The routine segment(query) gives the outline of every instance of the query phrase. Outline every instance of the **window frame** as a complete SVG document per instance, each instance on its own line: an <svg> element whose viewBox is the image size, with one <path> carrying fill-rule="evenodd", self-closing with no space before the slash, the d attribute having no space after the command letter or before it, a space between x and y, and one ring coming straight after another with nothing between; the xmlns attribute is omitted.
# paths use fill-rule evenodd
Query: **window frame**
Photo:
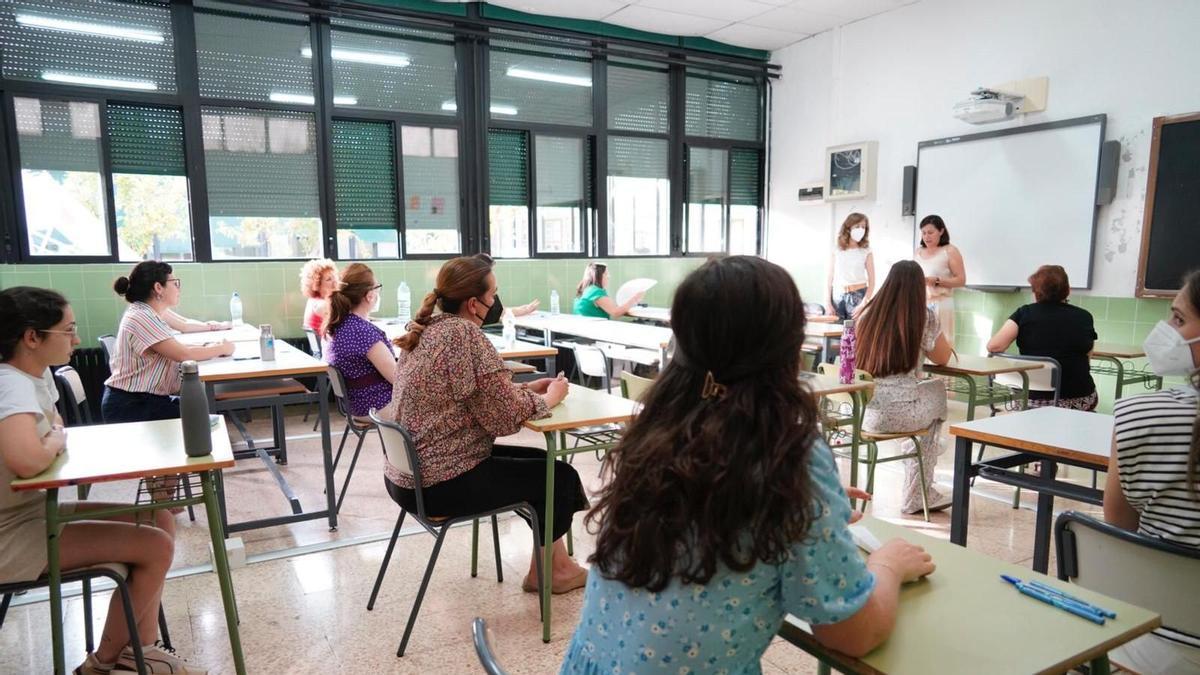
<svg viewBox="0 0 1200 675"><path fill-rule="evenodd" d="M684 146L684 155L687 156L690 148L726 151L725 164L725 183L723 195L722 223L723 251L687 251L687 197L690 184L690 176L686 166L684 171L683 232L683 246L682 257L706 257L723 253L729 253L731 245L733 174L733 156L735 150L750 150L758 153L760 183L764 183L766 152L764 146L752 142L704 137L686 136ZM758 212L756 224L756 255L762 255L765 218L765 189L760 189L756 206Z"/></svg>

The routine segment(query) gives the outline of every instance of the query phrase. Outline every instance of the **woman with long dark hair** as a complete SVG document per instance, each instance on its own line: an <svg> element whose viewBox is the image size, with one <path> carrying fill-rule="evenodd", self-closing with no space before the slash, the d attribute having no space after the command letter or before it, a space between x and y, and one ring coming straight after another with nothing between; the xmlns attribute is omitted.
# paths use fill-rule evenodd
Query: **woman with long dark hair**
<svg viewBox="0 0 1200 675"><path fill-rule="evenodd" d="M822 644L858 656L880 644L892 630L900 584L933 572L932 560L922 549L899 540L890 541L863 562L846 527L852 516L830 449L820 438L815 398L799 381L805 320L802 300L790 276L781 267L755 257L737 256L711 260L689 275L677 289L671 309L677 351L642 399L644 406L606 462L613 475L587 521L599 527L582 615L562 668L563 673L628 672L696 664L695 672L758 673L759 660L788 612L810 623Z"/></svg>
<svg viewBox="0 0 1200 675"><path fill-rule="evenodd" d="M949 495L943 495L932 487L939 449L940 427L946 418L947 398L943 380L922 378L922 364L926 358L939 365L947 363L953 352L945 334L940 330L937 314L925 304L924 281L921 267L913 261L902 261L894 264L882 286L865 306L856 326L856 367L872 375L874 382L873 394L864 412L863 427L867 431L886 433L928 429L921 442L923 481L915 459L905 460L905 478L901 508L906 513L917 513L923 509L921 483L926 486L925 496L930 511L946 509L951 503ZM905 440L905 453L912 451L912 442Z"/></svg>

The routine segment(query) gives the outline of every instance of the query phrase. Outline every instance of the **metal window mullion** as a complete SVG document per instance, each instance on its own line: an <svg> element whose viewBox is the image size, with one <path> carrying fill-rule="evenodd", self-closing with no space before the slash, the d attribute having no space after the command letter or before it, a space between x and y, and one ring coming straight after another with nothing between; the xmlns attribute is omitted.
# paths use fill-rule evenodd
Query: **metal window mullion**
<svg viewBox="0 0 1200 675"><path fill-rule="evenodd" d="M394 186L397 216L395 225L398 238L398 255L401 260L408 259L406 232L406 219L404 187L404 178L402 136L402 126L397 120L387 122L392 127L393 137Z"/></svg>
<svg viewBox="0 0 1200 675"><path fill-rule="evenodd" d="M185 173L187 180L190 207L189 211L193 261L208 262L212 260L210 218L199 87L198 64L194 25L194 10L190 0L172 3L172 26L175 50L176 84L181 110L184 141Z"/></svg>
<svg viewBox="0 0 1200 675"><path fill-rule="evenodd" d="M675 64L670 67L668 84L669 88L669 120L668 177L670 181L669 220L670 255L676 256L683 255L685 250L684 211L686 172L684 146L686 91L686 71L683 66Z"/></svg>
<svg viewBox="0 0 1200 675"><path fill-rule="evenodd" d="M591 155L593 162L593 167L584 167L585 171L592 170L592 194L587 196L593 200L592 236L589 241L585 240L583 255L593 254L598 257L608 257L607 160L607 139L608 119L607 58L602 55L593 60L592 78L593 86L593 121L595 132L592 138L593 148Z"/></svg>
<svg viewBox="0 0 1200 675"><path fill-rule="evenodd" d="M111 262L118 262L118 248L115 205L115 182L112 175L108 122L107 102L101 101L98 105L98 118L100 138L100 164L99 168L102 188L104 217L110 248L108 257Z"/></svg>
<svg viewBox="0 0 1200 675"><path fill-rule="evenodd" d="M526 142L526 177L528 213L529 240L529 259L537 258L540 248L537 223L538 209L536 182L536 136L532 131L524 131Z"/></svg>
<svg viewBox="0 0 1200 675"><path fill-rule="evenodd" d="M723 233L723 243L722 252L728 254L731 249L731 226L732 188L732 166L733 152L726 150L726 155L723 198L723 221L722 225Z"/></svg>
<svg viewBox="0 0 1200 675"><path fill-rule="evenodd" d="M12 196L11 205L13 218L12 231L16 237L15 250L10 250L9 254L13 260L27 261L31 260L31 248L29 244L28 233L24 204L23 182L21 178L19 136L17 132L15 119L14 96L10 90L3 93L3 115L5 123L4 128L6 143L9 150L7 154L7 164L10 182L6 183L12 187L11 192Z"/></svg>
<svg viewBox="0 0 1200 675"><path fill-rule="evenodd" d="M313 50L312 71L315 98L313 111L316 130L319 212L322 218L323 251L326 258L337 257L337 244L336 197L334 193L334 178L332 144L332 113L333 83L329 20L325 18L313 18L309 23L310 41Z"/></svg>
<svg viewBox="0 0 1200 675"><path fill-rule="evenodd" d="M479 38L463 36L456 39L456 93L458 108L455 116L459 130L459 213L460 249L463 254L480 252L489 253L491 244L488 225L487 114L488 84L483 74L487 72L487 48ZM468 6L468 14L478 15L478 6Z"/></svg>

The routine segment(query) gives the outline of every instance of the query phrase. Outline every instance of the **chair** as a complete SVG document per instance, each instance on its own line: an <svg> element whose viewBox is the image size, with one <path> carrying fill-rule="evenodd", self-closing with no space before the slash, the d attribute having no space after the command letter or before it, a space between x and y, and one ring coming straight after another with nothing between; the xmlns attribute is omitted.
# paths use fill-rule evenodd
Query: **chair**
<svg viewBox="0 0 1200 675"><path fill-rule="evenodd" d="M655 380L639 376L624 371L620 375L621 393L623 398L637 401L641 401L646 393L652 385Z"/></svg>
<svg viewBox="0 0 1200 675"><path fill-rule="evenodd" d="M507 673L497 661L491 643L491 632L483 618L475 618L472 624L472 632L475 649L481 665L487 675L507 675Z"/></svg>
<svg viewBox="0 0 1200 675"><path fill-rule="evenodd" d="M610 371L610 363L605 351L596 345L573 342L560 342L559 346L565 347L573 351L577 371L583 377L593 377L601 379L604 392L611 392ZM582 384L587 384L586 380L582 380Z"/></svg>
<svg viewBox="0 0 1200 675"><path fill-rule="evenodd" d="M1195 601L1200 592L1200 549L1185 547L1126 530L1074 511L1065 511L1055 520L1055 536L1058 577L1099 593L1157 612L1161 615L1164 633L1182 634L1193 641L1200 637L1200 603Z"/></svg>
<svg viewBox="0 0 1200 675"><path fill-rule="evenodd" d="M126 580L129 575L129 568L123 563L105 563L80 569L64 571L61 576L62 583L82 582L82 593L86 652L91 653L94 649L94 642L91 595L91 582L96 579L105 578L112 580L121 596L129 635L137 637L137 624ZM49 581L47 577L43 576L33 581L13 582L0 584L0 627L2 627L13 594L42 587L48 587ZM130 644L139 672L148 672L139 639L131 639ZM162 644L168 648L172 647L164 612L160 603L158 620Z"/></svg>
<svg viewBox="0 0 1200 675"><path fill-rule="evenodd" d="M369 417L354 416L350 413L345 382L340 372L334 366L328 366L328 382L334 395L337 410L347 422L334 460L332 470L336 471L338 465L349 434L353 432L358 439L352 457L350 465L336 503L336 512L340 512L340 507L346 495L348 487L367 433L375 427Z"/></svg>
<svg viewBox="0 0 1200 675"><path fill-rule="evenodd" d="M514 512L530 522L535 552L538 546L539 519L535 510L526 502L510 504L483 512L453 517L439 517L427 512L424 500L420 459L415 444L407 430L394 422L381 419L375 410L369 416L380 436L386 461L402 473L410 477L414 485L414 494L417 510L411 515L436 541L407 622L397 653L398 657L403 656L447 531L456 524L490 516L492 524L497 580L503 581L497 518L498 513ZM408 512L399 502L398 489L385 479L389 494L401 509L367 606L368 611L373 609L405 518ZM541 563L541 556L534 555L539 592L544 588L544 574Z"/></svg>
<svg viewBox="0 0 1200 675"><path fill-rule="evenodd" d="M1039 362L1045 364L1041 369L1027 371L1030 391L1053 392L1052 403L1057 407L1061 392L1061 363L1052 357L1029 355L1011 354L1000 352L991 352L988 357L1001 357L1013 360ZM1022 378L1017 373L1002 373L993 377L994 383L1008 388L1015 394L1023 388ZM1019 508L1021 487L1016 487L1013 496L1012 509ZM977 455L977 462L982 461L986 444L981 443ZM1025 464L1018 465L1018 471L1024 474ZM1093 471L1093 488L1096 484L1096 472ZM991 414L995 415L995 407Z"/></svg>
<svg viewBox="0 0 1200 675"><path fill-rule="evenodd" d="M115 353L116 349L115 343L116 339L115 335L109 334L98 336L98 341L100 344L105 360L106 364L111 364L112 356Z"/></svg>
<svg viewBox="0 0 1200 675"><path fill-rule="evenodd" d="M310 354L318 359L322 359L323 355L321 341L315 330L305 327L304 332L308 343ZM311 414L314 403L310 401L306 407L305 415L302 421L306 422ZM315 432L319 425L319 420L314 421L313 431Z"/></svg>

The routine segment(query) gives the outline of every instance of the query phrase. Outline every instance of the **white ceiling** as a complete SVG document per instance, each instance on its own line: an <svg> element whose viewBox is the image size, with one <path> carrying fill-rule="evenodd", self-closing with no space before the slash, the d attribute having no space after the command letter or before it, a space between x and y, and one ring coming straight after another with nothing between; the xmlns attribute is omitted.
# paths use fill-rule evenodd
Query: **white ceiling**
<svg viewBox="0 0 1200 675"><path fill-rule="evenodd" d="M620 26L670 35L707 37L731 45L766 50L776 50L826 30L913 3L918 0L487 0L492 4L535 14L601 21ZM470 0L441 0L455 3Z"/></svg>

